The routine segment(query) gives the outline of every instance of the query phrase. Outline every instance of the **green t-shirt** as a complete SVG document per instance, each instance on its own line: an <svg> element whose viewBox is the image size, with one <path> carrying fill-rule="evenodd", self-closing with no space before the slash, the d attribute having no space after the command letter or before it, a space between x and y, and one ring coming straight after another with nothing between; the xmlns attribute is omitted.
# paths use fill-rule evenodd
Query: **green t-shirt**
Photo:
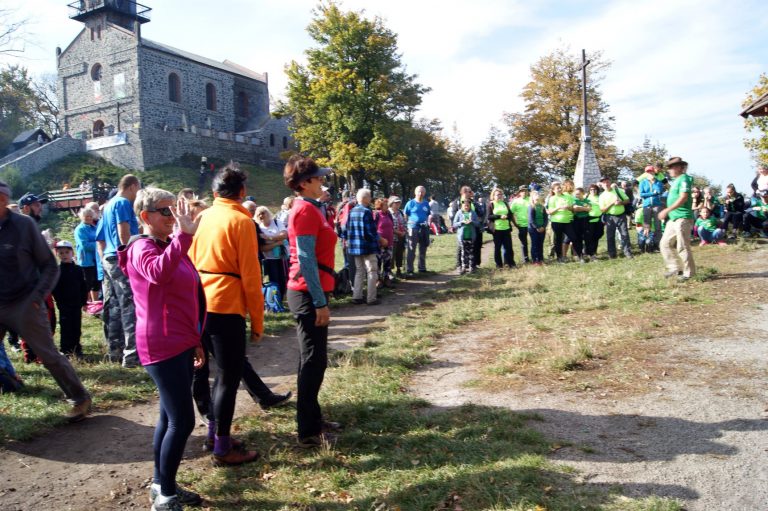
<svg viewBox="0 0 768 511"><path fill-rule="evenodd" d="M506 202L502 201L496 201L492 203L493 210L492 211L492 215L499 216L506 215L508 218L511 211ZM509 219L503 219L499 218L499 219L494 220L494 226L495 230L504 231L511 229L511 224Z"/></svg>
<svg viewBox="0 0 768 511"><path fill-rule="evenodd" d="M715 231L718 227L718 222L716 218L710 216L710 217L706 219L702 218L698 218L695 223L699 230L703 229L709 231Z"/></svg>
<svg viewBox="0 0 768 511"><path fill-rule="evenodd" d="M528 211L530 203L530 199L528 197L520 198L520 197L515 199L510 203L510 207L514 215L518 227L523 228L528 226Z"/></svg>
<svg viewBox="0 0 768 511"><path fill-rule="evenodd" d="M765 202L761 198L757 197L753 197L750 202L750 207L754 213L757 218L762 219L766 219L766 209L768 209Z"/></svg>
<svg viewBox="0 0 768 511"><path fill-rule="evenodd" d="M545 216L545 207L541 204L537 203L532 206L534 215L534 221L535 225L532 227L541 228L545 226L544 220Z"/></svg>
<svg viewBox="0 0 768 511"><path fill-rule="evenodd" d="M635 224L638 225L642 225L644 222L644 213L643 208L639 208L635 211L634 220Z"/></svg>
<svg viewBox="0 0 768 511"><path fill-rule="evenodd" d="M568 194L562 194L560 195L550 196L547 205L547 209L554 209L560 207L572 207L574 203L573 195ZM574 215L571 210L560 210L550 215L550 221L556 223L572 223Z"/></svg>
<svg viewBox="0 0 768 511"><path fill-rule="evenodd" d="M669 212L669 219L674 220L687 218L692 219L694 218L692 207L693 197L692 198L693 178L686 174L681 174L671 183L667 199L667 206L674 204L683 192L688 194L688 200L679 207Z"/></svg>
<svg viewBox="0 0 768 511"><path fill-rule="evenodd" d="M605 208L610 204L612 204L617 200L625 201L627 198L624 192L617 187L609 189L611 190L602 192L599 197L599 204L601 210ZM613 215L621 215L625 213L625 205L613 205L606 210L606 214Z"/></svg>
<svg viewBox="0 0 768 511"><path fill-rule="evenodd" d="M463 240L471 240L472 238L474 226L471 223L463 225L462 236ZM462 211L463 221L471 221L473 212L469 211L469 212Z"/></svg>
<svg viewBox="0 0 768 511"><path fill-rule="evenodd" d="M590 194L587 198L592 207L588 214L590 218L590 223L595 223L600 221L600 217L602 216L602 212L599 205L599 195Z"/></svg>
<svg viewBox="0 0 768 511"><path fill-rule="evenodd" d="M574 206L582 207L591 205L588 199L578 199L574 198ZM574 218L588 218L590 215L590 211L580 211L578 212L574 212Z"/></svg>

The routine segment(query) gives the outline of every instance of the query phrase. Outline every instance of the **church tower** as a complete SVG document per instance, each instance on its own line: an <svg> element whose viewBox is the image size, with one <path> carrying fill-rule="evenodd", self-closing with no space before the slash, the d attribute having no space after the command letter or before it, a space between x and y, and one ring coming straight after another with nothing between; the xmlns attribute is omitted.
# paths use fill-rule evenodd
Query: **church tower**
<svg viewBox="0 0 768 511"><path fill-rule="evenodd" d="M108 22L133 32L140 40L140 29L141 25L150 21L151 8L138 3L132 0L78 0L68 5L71 19L82 22L93 34L92 39L98 38L97 32Z"/></svg>

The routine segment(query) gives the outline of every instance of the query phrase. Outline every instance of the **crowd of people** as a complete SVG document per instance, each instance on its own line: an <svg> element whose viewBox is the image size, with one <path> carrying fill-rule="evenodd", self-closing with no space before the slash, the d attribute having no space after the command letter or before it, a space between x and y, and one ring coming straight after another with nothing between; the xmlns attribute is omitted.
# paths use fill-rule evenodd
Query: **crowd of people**
<svg viewBox="0 0 768 511"><path fill-rule="evenodd" d="M698 191L682 157L646 167L635 183L614 184L608 176L581 189L568 180L550 183L548 190L537 184L522 185L508 197L501 188L492 188L487 201L463 185L445 217L434 197L427 201L425 186L418 186L404 206L399 196L377 197L366 187L334 205L325 181L331 169L319 167L311 158L295 155L284 167L284 181L291 192L276 215L247 195L247 173L231 163L218 171L213 180L211 205L187 188L177 193L142 185L136 175L125 175L106 204L90 203L79 212L80 223L73 232L74 243L46 238L38 227L44 199L26 193L13 208L10 187L0 181L0 278L9 284L0 289L0 340L8 330L28 361L43 363L70 402L69 421L83 420L91 411L91 398L69 360L84 355L80 340L82 311L102 317L107 358L128 368L143 366L158 387L160 412L153 439L155 470L150 492L154 510L175 510L202 502L199 495L176 485L176 475L197 411L209 428L204 444L216 465L235 465L255 461L260 455L231 434L236 396L241 381L255 401L264 409L288 403L293 393L275 394L261 379L245 355L248 341L258 342L264 333L266 286L272 286L280 306L285 303L295 319L299 353L296 406L297 444L307 449L333 442L342 425L325 418L318 399L328 361L329 302L348 279L353 304L379 305L378 289L427 270L427 254L432 235L448 232L455 234L457 272L474 273L481 264L484 233L492 234L494 267L505 270L526 262L537 266L545 264L545 240L550 238L549 255L554 261L596 261L599 242L605 236L608 258L660 250L666 266L665 276L687 280L696 274L690 242L697 237L703 246L740 235L768 236L768 167L761 167L748 202L731 184L719 198L708 187ZM4 391L13 391L22 384L0 342L0 381ZM343 270L336 272L335 250L340 242L344 256ZM516 260L512 242L515 229L522 252ZM209 387L209 364L217 366L213 388ZM633 249L629 227L637 229L637 250ZM60 350L52 339L58 322Z"/></svg>

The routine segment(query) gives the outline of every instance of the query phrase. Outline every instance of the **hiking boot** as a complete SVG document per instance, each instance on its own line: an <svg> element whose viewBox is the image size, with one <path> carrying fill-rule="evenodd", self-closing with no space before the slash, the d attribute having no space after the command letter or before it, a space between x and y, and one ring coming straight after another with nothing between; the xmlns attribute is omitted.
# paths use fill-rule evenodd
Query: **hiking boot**
<svg viewBox="0 0 768 511"><path fill-rule="evenodd" d="M664 278L669 278L682 275L682 271L668 271L664 273Z"/></svg>
<svg viewBox="0 0 768 511"><path fill-rule="evenodd" d="M86 417L91 411L92 400L89 397L80 403L73 406L66 414L67 421L71 423L78 422L86 418Z"/></svg>
<svg viewBox="0 0 768 511"><path fill-rule="evenodd" d="M176 497L180 504L194 506L200 505L202 502L202 497L196 493L185 489L177 485L176 486ZM154 484L150 485L150 502L154 503L159 493Z"/></svg>
<svg viewBox="0 0 768 511"><path fill-rule="evenodd" d="M337 440L337 435L325 432L317 435L297 439L297 444L299 448L308 449L317 448L324 445L333 446Z"/></svg>
<svg viewBox="0 0 768 511"><path fill-rule="evenodd" d="M173 497L168 500L162 504L158 502L160 500L158 496L153 502L151 509L151 511L183 511L183 506L179 501L178 497Z"/></svg>
<svg viewBox="0 0 768 511"><path fill-rule="evenodd" d="M365 303L365 301L366 300L362 299L354 298L356 299L352 299L352 303L360 305Z"/></svg>
<svg viewBox="0 0 768 511"><path fill-rule="evenodd" d="M264 410L271 408L280 406L285 404L289 401L292 396L292 392L290 391L285 394L280 394L274 393L268 398L259 402L260 407Z"/></svg>
<svg viewBox="0 0 768 511"><path fill-rule="evenodd" d="M258 452L237 449L233 447L225 455L219 455L213 454L212 461L214 466L233 466L256 461L259 457Z"/></svg>

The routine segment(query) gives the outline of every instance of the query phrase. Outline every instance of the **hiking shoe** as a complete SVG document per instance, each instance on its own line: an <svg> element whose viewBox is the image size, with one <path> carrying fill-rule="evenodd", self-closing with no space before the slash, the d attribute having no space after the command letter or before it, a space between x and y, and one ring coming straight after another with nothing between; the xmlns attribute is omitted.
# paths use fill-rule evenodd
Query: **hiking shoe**
<svg viewBox="0 0 768 511"><path fill-rule="evenodd" d="M297 439L297 446L304 449L308 449L317 448L326 445L331 446L335 444L337 440L337 436L331 433L323 432L322 434Z"/></svg>
<svg viewBox="0 0 768 511"><path fill-rule="evenodd" d="M367 302L367 305L371 306L373 305L377 305L381 303L381 301L380 299L376 299L370 302Z"/></svg>
<svg viewBox="0 0 768 511"><path fill-rule="evenodd" d="M172 497L167 501L163 503L159 503L159 495L153 502L151 509L151 511L183 511L183 506L179 501L178 497Z"/></svg>
<svg viewBox="0 0 768 511"><path fill-rule="evenodd" d="M704 246L709 244L709 243L703 240L699 243L699 246Z"/></svg>
<svg viewBox="0 0 768 511"><path fill-rule="evenodd" d="M365 303L365 300L361 299L354 299L353 298L352 303L360 305Z"/></svg>
<svg viewBox="0 0 768 511"><path fill-rule="evenodd" d="M259 402L260 407L264 410L271 408L280 406L285 404L289 401L292 396L292 392L290 391L285 394L280 394L274 393L268 398Z"/></svg>
<svg viewBox="0 0 768 511"><path fill-rule="evenodd" d="M66 414L67 421L71 423L78 422L86 418L87 415L91 413L92 400L88 397L87 399L78 404L74 405Z"/></svg>
<svg viewBox="0 0 768 511"><path fill-rule="evenodd" d="M202 502L202 497L196 493L176 485L176 497L180 504L194 506L200 505ZM150 485L150 502L153 503L159 494L159 492L154 485Z"/></svg>
<svg viewBox="0 0 768 511"><path fill-rule="evenodd" d="M682 271L669 271L664 273L664 278L670 278L676 276L682 276Z"/></svg>
<svg viewBox="0 0 768 511"><path fill-rule="evenodd" d="M214 466L234 466L255 461L260 457L258 453L259 452L237 449L233 447L224 455L219 455L213 454L212 461Z"/></svg>
<svg viewBox="0 0 768 511"><path fill-rule="evenodd" d="M203 444L203 450L206 451L213 452L215 445L215 439L206 437ZM231 449L238 450L245 450L245 443L240 440L235 438L231 438Z"/></svg>

